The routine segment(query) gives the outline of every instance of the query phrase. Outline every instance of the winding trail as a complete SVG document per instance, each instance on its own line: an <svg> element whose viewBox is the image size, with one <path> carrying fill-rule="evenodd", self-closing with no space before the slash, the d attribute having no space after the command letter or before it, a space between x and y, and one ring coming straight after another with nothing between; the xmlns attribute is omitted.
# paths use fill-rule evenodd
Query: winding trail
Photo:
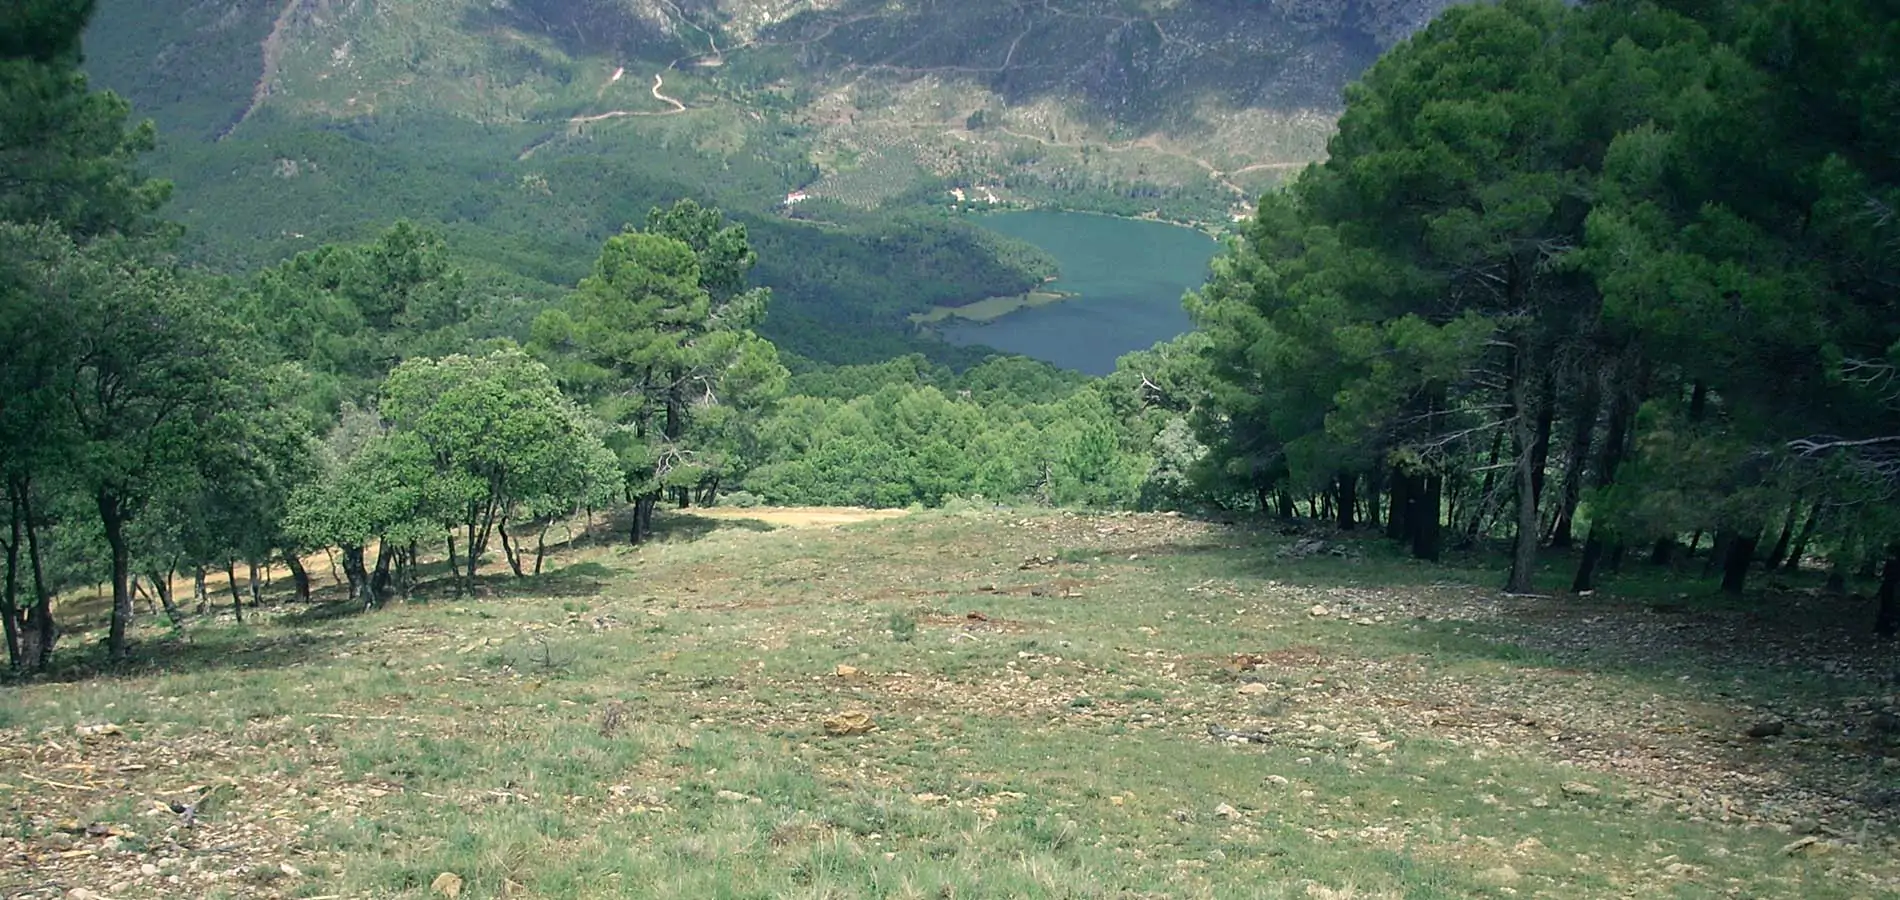
<svg viewBox="0 0 1900 900"><path fill-rule="evenodd" d="M657 72L650 92L654 98L671 106L671 109L655 111L640 111L616 110L592 115L571 117L568 121L572 123L588 123L623 117L671 115L686 112L688 108L682 102L675 98L662 93L663 81L663 74ZM620 70L614 77L615 81L625 70Z"/></svg>

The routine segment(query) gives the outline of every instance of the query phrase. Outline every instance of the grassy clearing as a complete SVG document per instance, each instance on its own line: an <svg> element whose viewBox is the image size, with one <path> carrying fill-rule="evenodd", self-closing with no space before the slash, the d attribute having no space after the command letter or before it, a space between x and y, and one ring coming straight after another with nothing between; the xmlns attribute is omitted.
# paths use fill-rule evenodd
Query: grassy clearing
<svg viewBox="0 0 1900 900"><path fill-rule="evenodd" d="M397 897L637 897L1899 897L1893 837L1872 791L1895 787L1893 743L1873 745L1856 717L1883 689L1849 666L1821 679L1750 644L1711 644L1725 623L1593 601L1500 600L1483 573L1420 566L1349 541L1349 558L1286 556L1287 538L1171 517L1004 512L931 513L834 525L811 510L787 519L831 527L764 530L767 512L737 511L750 519L675 518L674 539L643 548L580 547L538 580L492 579L479 599L436 596L365 616L288 608L267 624L194 623L183 637L145 629L142 662L125 670L8 687L0 698L0 893L13 896ZM1750 742L1739 731L1782 707L1807 709L1783 739ZM1663 622L1676 631L1674 653L1643 653ZM870 733L833 735L855 711L876 724ZM172 808L200 801L192 827Z"/></svg>
<svg viewBox="0 0 1900 900"><path fill-rule="evenodd" d="M1017 311L1046 305L1074 298L1077 294L1060 291L1032 291L1023 294L987 298L970 304L952 307L934 307L926 312L913 314L909 317L911 322L922 325L937 324L953 318L974 322L990 322Z"/></svg>

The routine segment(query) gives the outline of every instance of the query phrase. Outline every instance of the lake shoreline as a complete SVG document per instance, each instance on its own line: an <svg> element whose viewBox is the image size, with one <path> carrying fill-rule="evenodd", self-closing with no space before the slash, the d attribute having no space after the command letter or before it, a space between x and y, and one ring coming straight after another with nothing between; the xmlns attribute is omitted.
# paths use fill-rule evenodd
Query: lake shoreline
<svg viewBox="0 0 1900 900"><path fill-rule="evenodd" d="M982 214L970 223L1040 248L1058 263L1058 277L1018 296L987 299L970 305L929 310L911 318L917 329L953 344L974 344L1040 359L1058 366L1094 375L1107 374L1121 355L1173 337L1194 327L1181 305L1181 295L1205 282L1210 259L1219 253L1221 243L1199 229L1155 219L1083 211L1011 209Z"/></svg>
<svg viewBox="0 0 1900 900"><path fill-rule="evenodd" d="M991 216L1025 212L1044 212L1065 214L1095 216L1123 221L1153 223L1188 229L1222 242L1226 236L1239 231L1243 221L1232 221L1224 223L1216 221L1178 220L1155 217L1110 213L1097 210L1071 208L1054 205L1026 204L1022 206L1007 206L1000 208L974 208L956 211L959 216L975 219Z"/></svg>
<svg viewBox="0 0 1900 900"><path fill-rule="evenodd" d="M1022 294L996 296L957 306L935 306L924 312L911 314L908 319L917 326L939 324L953 318L972 324L988 324L1012 313L1080 297L1076 292L1046 290L1032 290Z"/></svg>

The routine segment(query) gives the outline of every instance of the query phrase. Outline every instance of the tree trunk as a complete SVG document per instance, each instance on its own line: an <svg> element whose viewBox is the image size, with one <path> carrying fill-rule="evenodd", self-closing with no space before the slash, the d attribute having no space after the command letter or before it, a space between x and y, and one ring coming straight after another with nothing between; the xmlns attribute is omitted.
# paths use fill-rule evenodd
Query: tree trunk
<svg viewBox="0 0 1900 900"><path fill-rule="evenodd" d="M1381 528L1383 512L1384 472L1382 468L1375 466L1366 472L1366 524L1375 529Z"/></svg>
<svg viewBox="0 0 1900 900"><path fill-rule="evenodd" d="M1699 529L1692 533L1692 538L1685 550L1685 559L1692 560L1699 548L1703 532Z"/></svg>
<svg viewBox="0 0 1900 900"><path fill-rule="evenodd" d="M331 548L325 547L325 553L328 561L333 584L341 584L345 581L339 573L336 555Z"/></svg>
<svg viewBox="0 0 1900 900"><path fill-rule="evenodd" d="M1554 380L1546 373L1537 378L1538 394L1534 401L1537 408L1536 425L1533 442L1530 447L1532 500L1531 507L1534 512L1541 509L1547 477L1552 430L1554 425ZM1533 546L1540 538L1541 518L1532 526Z"/></svg>
<svg viewBox="0 0 1900 900"><path fill-rule="evenodd" d="M1574 519L1580 500L1601 402L1600 379L1588 376L1585 380L1575 409L1572 436L1566 455L1564 484L1548 544L1554 548L1566 548L1572 545L1574 538Z"/></svg>
<svg viewBox="0 0 1900 900"><path fill-rule="evenodd" d="M1721 587L1724 592L1735 595L1741 594L1745 588L1748 571L1756 550L1760 535L1757 533L1751 536L1736 535L1727 550Z"/></svg>
<svg viewBox="0 0 1900 900"><path fill-rule="evenodd" d="M538 576L542 573L543 563L545 556L545 538L551 525L551 519L544 522L538 533L537 537L533 567L533 574Z"/></svg>
<svg viewBox="0 0 1900 900"><path fill-rule="evenodd" d="M18 597L19 553L24 537L24 525L20 502L13 485L9 483L10 538L6 545L6 562L4 594L0 599L0 620L3 624L9 668L17 671L25 668L21 653Z"/></svg>
<svg viewBox="0 0 1900 900"><path fill-rule="evenodd" d="M195 606L195 614L200 615L206 614L209 608L206 569L201 565L194 567L194 581L193 598Z"/></svg>
<svg viewBox="0 0 1900 900"><path fill-rule="evenodd" d="M1504 588L1506 594L1533 594L1537 551L1541 536L1537 502L1542 480L1541 472L1546 456L1540 449L1540 441L1547 442L1550 422L1547 411L1550 404L1545 401L1535 420L1528 419L1531 398L1527 394L1527 373L1520 372L1513 382L1515 396L1513 404L1519 411L1514 428L1514 439L1518 452L1515 468L1516 522L1514 548L1511 565ZM1528 360L1529 352L1519 352L1518 360Z"/></svg>
<svg viewBox="0 0 1900 900"><path fill-rule="evenodd" d="M390 596L391 582L391 567L395 553L386 538L379 538L377 560L370 578L371 593L378 604L386 603Z"/></svg>
<svg viewBox="0 0 1900 900"><path fill-rule="evenodd" d="M501 540L506 560L509 565L513 575L518 578L525 577L520 553L508 530L508 522L505 516L497 525L497 530Z"/></svg>
<svg viewBox="0 0 1900 900"><path fill-rule="evenodd" d="M130 576L130 553L124 530L128 519L123 500L103 491L96 496L102 527L111 555L111 578L113 603L110 620L108 640L109 658L115 662L123 660L127 654L127 630L133 616Z"/></svg>
<svg viewBox="0 0 1900 900"><path fill-rule="evenodd" d="M234 560L227 559L226 570L229 584L228 585L232 600L235 619L240 624L243 620L243 613L242 596L237 584Z"/></svg>
<svg viewBox="0 0 1900 900"><path fill-rule="evenodd" d="M1283 520L1291 520L1297 517L1293 499L1290 492L1282 488L1276 492L1277 513Z"/></svg>
<svg viewBox="0 0 1900 900"><path fill-rule="evenodd" d="M375 606L375 600L365 559L366 551L364 546L360 544L342 547L342 565L348 584L349 595L352 602L360 603L366 612Z"/></svg>
<svg viewBox="0 0 1900 900"><path fill-rule="evenodd" d="M227 587L232 599L234 606L241 605L241 597L236 575L234 559L227 558L224 569L227 575Z"/></svg>
<svg viewBox="0 0 1900 900"><path fill-rule="evenodd" d="M261 606L260 566L255 562L247 561L248 569L248 591L253 610Z"/></svg>
<svg viewBox="0 0 1900 900"><path fill-rule="evenodd" d="M1633 413L1633 403L1628 390L1620 387L1613 395L1608 422L1608 428L1598 468L1597 487L1605 487L1612 485L1626 446ZM1577 573L1573 580L1572 591L1578 593L1594 590L1594 581L1597 567L1601 562L1612 536L1599 517L1591 525Z"/></svg>
<svg viewBox="0 0 1900 900"><path fill-rule="evenodd" d="M1350 531L1356 527L1355 512L1357 501L1356 493L1357 479L1356 473L1342 472L1336 476L1337 504L1337 526L1342 531Z"/></svg>
<svg viewBox="0 0 1900 900"><path fill-rule="evenodd" d="M1805 557L1808 547L1817 527L1822 504L1817 502L1811 509L1782 565L1784 571L1792 573L1800 570L1801 560Z"/></svg>
<svg viewBox="0 0 1900 900"><path fill-rule="evenodd" d="M1779 567L1789 551L1800 508L1799 502L1790 505L1778 538L1763 562L1763 570L1772 571Z"/></svg>
<svg viewBox="0 0 1900 900"><path fill-rule="evenodd" d="M471 515L468 521L465 547L464 586L464 595L473 597L475 591L475 582L477 575L481 548L478 541L476 516Z"/></svg>
<svg viewBox="0 0 1900 900"><path fill-rule="evenodd" d="M34 601L24 618L21 639L22 657L28 667L35 671L43 671L50 666L56 643L60 633L51 611L53 592L45 576L44 559L38 537L38 524L33 513L31 487L28 483L19 497L24 522L29 564L32 572L34 589Z"/></svg>
<svg viewBox="0 0 1900 900"><path fill-rule="evenodd" d="M307 604L311 599L311 580L298 555L295 551L287 550L282 553L286 564L293 577L294 590L299 602Z"/></svg>
<svg viewBox="0 0 1900 900"><path fill-rule="evenodd" d="M1677 543L1673 537L1659 538L1652 549L1650 563L1659 566L1668 566L1672 564L1674 553Z"/></svg>
<svg viewBox="0 0 1900 900"><path fill-rule="evenodd" d="M1471 503L1464 538L1466 543L1475 543L1486 521L1497 504L1495 494L1496 474L1501 454L1504 436L1503 429L1499 428L1494 437L1477 494Z"/></svg>
<svg viewBox="0 0 1900 900"><path fill-rule="evenodd" d="M650 535L652 511L658 499L656 495L649 494L637 497L635 501L633 520L631 528L631 544L638 546Z"/></svg>
<svg viewBox="0 0 1900 900"><path fill-rule="evenodd" d="M1878 592L1878 606L1875 624L1875 632L1882 637L1891 637L1900 631L1900 544L1889 548Z"/></svg>
<svg viewBox="0 0 1900 900"><path fill-rule="evenodd" d="M1389 510L1385 522L1385 533L1387 538L1397 541L1405 541L1409 537L1408 528L1409 503L1414 484L1412 478L1394 465L1389 471L1387 482L1389 486Z"/></svg>
<svg viewBox="0 0 1900 900"><path fill-rule="evenodd" d="M1412 550L1414 558L1437 562L1440 558L1442 549L1440 508L1442 503L1443 475L1436 472L1429 472L1419 477L1419 488L1407 514L1412 533Z"/></svg>
<svg viewBox="0 0 1900 900"><path fill-rule="evenodd" d="M167 617L176 625L184 620L182 614L175 603L174 594L171 583L172 574L150 571L147 575Z"/></svg>
<svg viewBox="0 0 1900 900"><path fill-rule="evenodd" d="M1736 536L1733 532L1726 528L1718 528L1713 540L1710 553L1703 570L1702 577L1707 578L1714 575L1718 566L1725 566L1728 555Z"/></svg>

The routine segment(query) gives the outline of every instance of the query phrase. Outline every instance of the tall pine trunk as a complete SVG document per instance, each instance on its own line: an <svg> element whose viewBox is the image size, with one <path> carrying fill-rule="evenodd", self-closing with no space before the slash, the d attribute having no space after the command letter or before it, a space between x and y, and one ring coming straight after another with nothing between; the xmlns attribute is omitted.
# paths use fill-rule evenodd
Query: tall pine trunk
<svg viewBox="0 0 1900 900"><path fill-rule="evenodd" d="M1516 529L1511 567L1503 590L1510 594L1528 594L1534 592L1534 577L1538 545L1540 540L1540 522L1538 516L1538 493L1542 483L1541 469L1546 458L1539 442L1547 442L1550 425L1547 398L1541 403L1542 409L1533 409L1535 401L1529 394L1530 373L1519 371L1513 379L1513 405L1517 411L1514 440L1518 453L1515 465ZM1531 363L1528 351L1521 350L1517 355L1520 367Z"/></svg>
<svg viewBox="0 0 1900 900"><path fill-rule="evenodd" d="M1413 558L1434 562L1440 559L1442 548L1442 528L1441 511L1444 476L1436 472L1427 472L1417 477L1417 490L1410 493L1407 515Z"/></svg>
<svg viewBox="0 0 1900 900"><path fill-rule="evenodd" d="M1612 396L1607 432L1601 454L1596 482L1599 488L1612 485L1623 457L1634 412L1633 400L1627 387L1619 385ZM1592 523L1572 586L1573 592L1581 593L1594 590L1596 570L1609 547L1611 536L1599 516Z"/></svg>
<svg viewBox="0 0 1900 900"><path fill-rule="evenodd" d="M1800 511L1800 505L1798 501L1790 505L1777 539L1762 563L1764 571L1772 571L1779 567L1789 551L1795 527Z"/></svg>
<svg viewBox="0 0 1900 900"><path fill-rule="evenodd" d="M1494 434L1481 481L1474 499L1469 505L1469 517L1464 534L1465 543L1475 543L1486 522L1491 516L1499 501L1496 492L1496 479L1504 438L1504 430L1501 426Z"/></svg>
<svg viewBox="0 0 1900 900"><path fill-rule="evenodd" d="M1760 539L1760 532L1745 536L1738 534L1732 539L1725 555L1723 580L1721 586L1724 592L1740 595L1745 589L1748 572Z"/></svg>
<svg viewBox="0 0 1900 900"><path fill-rule="evenodd" d="M1810 542L1816 530L1821 512L1822 503L1817 502L1811 508L1788 554L1782 563L1783 570L1790 573L1799 571L1802 560L1805 556Z"/></svg>
<svg viewBox="0 0 1900 900"><path fill-rule="evenodd" d="M1382 519L1383 483L1384 472L1376 466L1367 471L1365 479L1366 524L1375 529L1380 528Z"/></svg>
<svg viewBox="0 0 1900 900"><path fill-rule="evenodd" d="M1884 637L1891 637L1900 632L1900 545L1889 546L1878 593L1878 606L1875 624L1875 632Z"/></svg>
<svg viewBox="0 0 1900 900"><path fill-rule="evenodd" d="M1356 474L1349 472L1340 472L1335 478L1337 497L1336 508L1338 528L1343 531L1350 531L1356 527L1355 514L1357 502L1356 490L1357 482Z"/></svg>
<svg viewBox="0 0 1900 900"><path fill-rule="evenodd" d="M1385 534L1390 540L1403 541L1409 538L1407 519L1409 498L1413 483L1411 477L1395 466L1389 468L1387 482L1389 486L1388 511L1385 522Z"/></svg>
<svg viewBox="0 0 1900 900"><path fill-rule="evenodd" d="M1599 378L1587 377L1584 381L1573 416L1573 430L1566 456L1563 488L1548 542L1551 547L1561 549L1573 545L1574 517L1579 505L1601 402Z"/></svg>

